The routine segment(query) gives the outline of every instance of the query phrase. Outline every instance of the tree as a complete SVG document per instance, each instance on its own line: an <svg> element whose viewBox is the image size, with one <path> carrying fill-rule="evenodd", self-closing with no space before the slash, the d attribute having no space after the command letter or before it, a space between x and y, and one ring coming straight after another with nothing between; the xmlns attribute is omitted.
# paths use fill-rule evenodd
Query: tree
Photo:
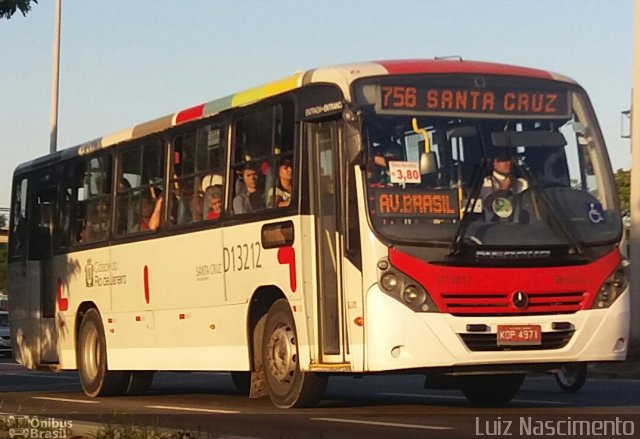
<svg viewBox="0 0 640 439"><path fill-rule="evenodd" d="M618 169L614 176L620 203L620 208L623 213L630 212L630 177L631 171L629 170Z"/></svg>
<svg viewBox="0 0 640 439"><path fill-rule="evenodd" d="M36 4L39 2L36 0L0 0L0 19L4 18L9 19L13 16L13 14L19 10L24 16L31 10L31 3Z"/></svg>

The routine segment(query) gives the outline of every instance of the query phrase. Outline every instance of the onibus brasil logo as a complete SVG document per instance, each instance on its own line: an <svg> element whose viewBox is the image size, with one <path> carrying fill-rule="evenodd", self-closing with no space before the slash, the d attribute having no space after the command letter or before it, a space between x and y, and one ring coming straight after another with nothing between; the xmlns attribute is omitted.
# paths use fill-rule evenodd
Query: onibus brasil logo
<svg viewBox="0 0 640 439"><path fill-rule="evenodd" d="M4 419L5 428L4 430L8 432L9 438L49 439L62 439L72 437L72 421L52 418L53 417L41 418L36 416L12 415Z"/></svg>

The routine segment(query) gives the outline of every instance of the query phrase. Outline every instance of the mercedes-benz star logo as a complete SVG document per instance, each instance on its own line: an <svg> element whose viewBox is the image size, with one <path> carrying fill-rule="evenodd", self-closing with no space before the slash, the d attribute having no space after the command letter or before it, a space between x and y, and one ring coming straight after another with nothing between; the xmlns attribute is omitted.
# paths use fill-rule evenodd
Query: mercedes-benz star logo
<svg viewBox="0 0 640 439"><path fill-rule="evenodd" d="M513 306L517 309L522 310L526 309L529 305L529 298L525 292L519 290L517 291L516 291L512 294L511 299Z"/></svg>

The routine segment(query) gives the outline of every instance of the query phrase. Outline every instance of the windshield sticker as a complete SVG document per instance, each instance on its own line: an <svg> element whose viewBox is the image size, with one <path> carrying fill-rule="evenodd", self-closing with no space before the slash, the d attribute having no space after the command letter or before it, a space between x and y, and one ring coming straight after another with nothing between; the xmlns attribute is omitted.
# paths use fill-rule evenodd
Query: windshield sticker
<svg viewBox="0 0 640 439"><path fill-rule="evenodd" d="M502 197L497 197L492 203L492 209L495 214L499 217L504 219L510 217L513 212L513 207L511 202L509 199Z"/></svg>
<svg viewBox="0 0 640 439"><path fill-rule="evenodd" d="M413 191L398 189L373 189L376 202L376 216L399 217L458 217L457 195L455 190L425 190Z"/></svg>
<svg viewBox="0 0 640 439"><path fill-rule="evenodd" d="M603 206L599 203L587 203L587 215L590 222L594 224L598 224L605 221Z"/></svg>
<svg viewBox="0 0 640 439"><path fill-rule="evenodd" d="M421 181L421 177L418 163L414 162L393 161L389 161L389 170L390 182L399 184L414 183L419 184Z"/></svg>

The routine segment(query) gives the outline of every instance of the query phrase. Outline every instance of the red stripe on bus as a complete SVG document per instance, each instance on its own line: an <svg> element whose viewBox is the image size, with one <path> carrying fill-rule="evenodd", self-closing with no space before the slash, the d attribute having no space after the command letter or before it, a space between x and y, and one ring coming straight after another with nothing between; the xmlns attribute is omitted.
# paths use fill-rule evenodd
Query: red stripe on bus
<svg viewBox="0 0 640 439"><path fill-rule="evenodd" d="M63 288L63 284L61 278L57 278L57 299L59 311L67 311L69 306L69 302L67 298L63 298L62 296Z"/></svg>
<svg viewBox="0 0 640 439"><path fill-rule="evenodd" d="M282 247L278 249L278 262L281 264L288 264L289 266L290 287L293 293L297 288L296 272L295 251L293 247Z"/></svg>
<svg viewBox="0 0 640 439"><path fill-rule="evenodd" d="M483 62L451 60L396 60L394 61L378 61L377 63L381 65L387 70L389 74L406 74L429 73L455 73L488 74L531 77L547 79L554 79L549 72L537 69L515 66Z"/></svg>
<svg viewBox="0 0 640 439"><path fill-rule="evenodd" d="M199 118L203 115L204 111L205 104L201 104L181 111L177 114L175 123L176 125L182 123Z"/></svg>
<svg viewBox="0 0 640 439"><path fill-rule="evenodd" d="M144 293L145 301L148 305L150 301L149 282L148 268L145 264L144 269L144 274L143 272L144 280Z"/></svg>

